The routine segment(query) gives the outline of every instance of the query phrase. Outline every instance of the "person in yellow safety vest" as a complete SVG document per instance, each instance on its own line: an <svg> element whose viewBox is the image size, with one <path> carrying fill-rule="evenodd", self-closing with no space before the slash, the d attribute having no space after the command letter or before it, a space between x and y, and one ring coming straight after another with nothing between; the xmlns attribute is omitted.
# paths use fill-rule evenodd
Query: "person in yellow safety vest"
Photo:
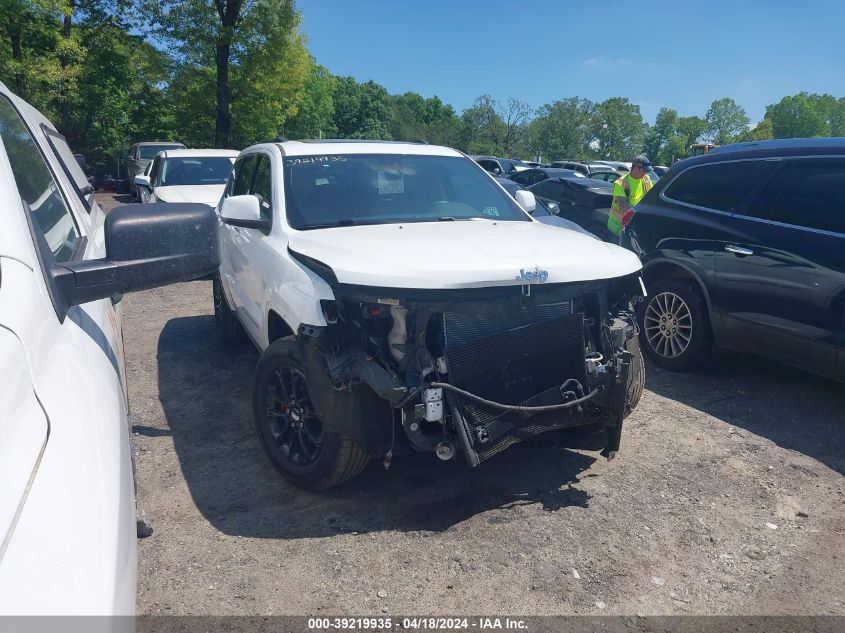
<svg viewBox="0 0 845 633"><path fill-rule="evenodd" d="M640 155L632 160L632 166L630 172L614 181L613 186L613 200L609 214L607 225L608 230L615 236L619 236L622 228L622 219L626 212L637 204L650 189L652 184L647 172L651 164L646 155Z"/></svg>

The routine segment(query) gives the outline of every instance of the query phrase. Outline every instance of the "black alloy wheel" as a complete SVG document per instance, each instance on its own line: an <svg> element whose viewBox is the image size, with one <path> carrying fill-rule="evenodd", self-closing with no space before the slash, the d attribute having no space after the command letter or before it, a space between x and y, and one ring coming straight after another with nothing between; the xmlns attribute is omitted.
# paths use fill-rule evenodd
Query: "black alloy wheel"
<svg viewBox="0 0 845 633"><path fill-rule="evenodd" d="M318 490L331 487L357 475L368 463L369 457L351 437L339 432L327 431L323 420L317 415L311 390L311 386L301 360L298 345L292 336L272 342L262 353L257 366L253 386L253 411L255 427L263 450L279 473L294 485L309 490Z"/></svg>
<svg viewBox="0 0 845 633"><path fill-rule="evenodd" d="M281 458L299 466L306 466L316 461L322 448L322 424L314 412L305 377L300 369L292 366L280 366L274 373L274 379L268 383L265 394L266 416L270 434Z"/></svg>

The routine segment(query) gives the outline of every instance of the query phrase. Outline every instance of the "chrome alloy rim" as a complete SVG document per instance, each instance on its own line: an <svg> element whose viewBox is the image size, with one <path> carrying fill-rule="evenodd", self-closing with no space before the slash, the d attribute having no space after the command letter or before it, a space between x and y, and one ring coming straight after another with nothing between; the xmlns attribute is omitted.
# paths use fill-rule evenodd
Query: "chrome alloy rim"
<svg viewBox="0 0 845 633"><path fill-rule="evenodd" d="M650 346L657 353L666 358L674 358L680 356L688 347L691 339L692 331L692 320L690 311L688 306L680 296L670 292L664 292L657 295L649 302L644 315L644 330Z"/></svg>

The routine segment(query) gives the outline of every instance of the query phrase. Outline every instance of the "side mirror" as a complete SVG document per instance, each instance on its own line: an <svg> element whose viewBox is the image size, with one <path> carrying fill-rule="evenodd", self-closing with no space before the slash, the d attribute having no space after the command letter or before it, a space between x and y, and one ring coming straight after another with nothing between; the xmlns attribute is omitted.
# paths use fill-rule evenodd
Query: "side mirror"
<svg viewBox="0 0 845 633"><path fill-rule="evenodd" d="M140 186L150 189L151 185L149 176L141 174L134 175L134 181L136 186Z"/></svg>
<svg viewBox="0 0 845 633"><path fill-rule="evenodd" d="M518 190L514 196L517 203L529 214L533 213L536 207L536 199L534 195L531 191L523 190Z"/></svg>
<svg viewBox="0 0 845 633"><path fill-rule="evenodd" d="M259 199L254 195L238 195L228 197L223 199L220 209L220 216L223 223L233 226L257 229L268 231L271 225L270 220L261 217Z"/></svg>
<svg viewBox="0 0 845 633"><path fill-rule="evenodd" d="M160 204L129 204L115 208L105 219L104 236L107 255L102 259L55 264L51 271L66 309L72 306L129 292L144 290L201 277L216 270L220 265L217 218L213 209L207 205L192 203Z"/></svg>

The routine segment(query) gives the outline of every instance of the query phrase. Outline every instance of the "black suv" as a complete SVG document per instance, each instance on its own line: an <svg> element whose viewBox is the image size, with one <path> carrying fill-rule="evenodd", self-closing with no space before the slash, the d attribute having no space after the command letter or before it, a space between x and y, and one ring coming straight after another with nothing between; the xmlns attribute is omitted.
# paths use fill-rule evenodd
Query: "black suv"
<svg viewBox="0 0 845 633"><path fill-rule="evenodd" d="M643 259L647 296L640 310L641 342L657 364L670 370L684 370L700 364L716 346L759 354L834 378L845 379L845 138L764 141L719 147L706 155L677 162L623 220L621 243Z"/></svg>

